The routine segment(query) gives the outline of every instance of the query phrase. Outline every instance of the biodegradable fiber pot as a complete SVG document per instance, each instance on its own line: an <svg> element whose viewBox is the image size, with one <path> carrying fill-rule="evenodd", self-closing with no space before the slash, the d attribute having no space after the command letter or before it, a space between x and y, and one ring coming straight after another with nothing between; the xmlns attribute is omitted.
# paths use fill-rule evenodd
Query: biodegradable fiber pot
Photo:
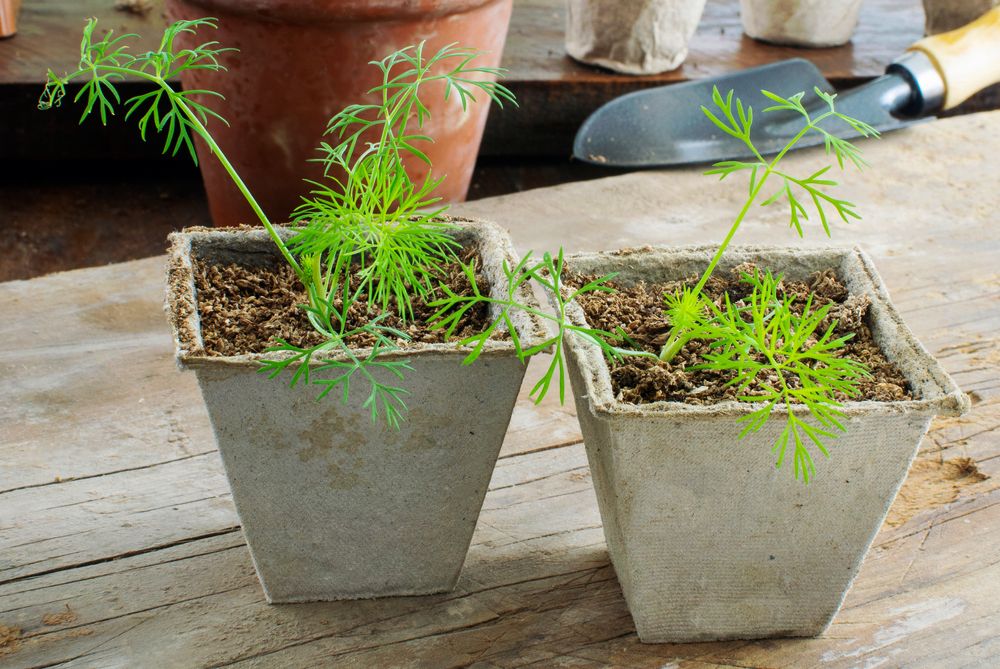
<svg viewBox="0 0 1000 669"><path fill-rule="evenodd" d="M870 326L885 355L903 370L918 399L894 402L849 402L844 405L847 432L833 440L829 459L818 457L816 475L807 486L794 479L789 464L777 471L771 447L785 423L779 410L762 432L739 441L737 419L752 411L749 405L733 402L702 406L663 402L638 406L615 401L607 364L596 346L570 335L567 348L573 390L611 558L642 642L685 642L820 634L832 620L891 504L933 416L966 412L969 401L902 323L868 257L861 250L739 247L728 249L717 271L725 272L748 260L796 279L833 266L850 291L871 297ZM566 260L575 271L587 274L619 273L615 281L627 283L673 280L701 274L717 247L685 247L573 256ZM581 307L571 304L570 317L579 324L586 322Z"/></svg>
<svg viewBox="0 0 1000 669"><path fill-rule="evenodd" d="M459 365L467 352L451 344L415 344L402 354L414 368L401 383L407 389L408 419L398 431L372 422L363 402L363 382L354 383L348 405L341 402L337 391L318 403L316 386L289 388L287 378L269 379L257 370L265 354L213 357L203 351L192 262L252 262L278 253L263 230L196 230L171 234L167 306L174 333L179 366L194 370L201 388L253 561L269 602L294 602L427 594L451 590L459 575L525 370L509 341L490 341L474 366ZM464 222L455 236L461 243L477 243L493 295L507 297L502 262L517 263L507 234L493 224ZM540 343L546 336L542 322L519 312L513 321L526 346ZM522 287L520 298L536 304L529 290Z"/></svg>
<svg viewBox="0 0 1000 669"><path fill-rule="evenodd" d="M740 0L742 25L746 34L755 39L777 44L807 47L830 47L845 44L850 40L857 25L862 0Z"/></svg>
<svg viewBox="0 0 1000 669"><path fill-rule="evenodd" d="M181 73L184 89L212 89L225 95L225 101L210 101L230 125L213 122L211 132L272 220L284 220L308 189L302 178L320 179L323 170L316 164L310 164L329 118L349 104L375 100L365 93L381 81L381 73L369 61L381 59L395 51L426 40L425 53L431 54L452 42L484 52L475 62L486 67L499 65L513 0L166 0L167 13L171 20L212 16L218 18L219 29L185 37L188 43L215 40L240 52L223 54L228 73L197 70ZM464 113L456 95L444 101L444 87L433 83L421 97L432 114L422 133L434 138L434 144L420 145L433 163L435 176L447 176L436 192L449 202L465 200L490 105L484 95ZM214 225L257 224L256 217L221 166L199 140L197 148ZM422 182L428 166L417 160L407 164L413 180Z"/></svg>
<svg viewBox="0 0 1000 669"><path fill-rule="evenodd" d="M576 60L627 74L638 75L656 74L679 67L687 56L689 41L696 29L704 8L705 0L567 0L566 51Z"/></svg>

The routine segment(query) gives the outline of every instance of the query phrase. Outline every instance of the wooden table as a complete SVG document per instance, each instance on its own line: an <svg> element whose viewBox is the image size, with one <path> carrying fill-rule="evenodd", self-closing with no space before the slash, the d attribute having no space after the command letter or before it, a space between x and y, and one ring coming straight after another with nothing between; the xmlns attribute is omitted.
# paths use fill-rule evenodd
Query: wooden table
<svg viewBox="0 0 1000 669"><path fill-rule="evenodd" d="M866 220L834 231L835 243L859 243L872 253L908 324L975 401L971 415L935 422L913 471L832 628L818 639L664 645L639 644L608 558L574 410L548 402L536 409L523 397L516 408L463 574L455 593L430 597L284 606L266 605L251 565L193 376L176 370L162 308L163 257L0 284L0 426L0 665L7 667L391 667L696 667L995 667L1000 659L1000 232L995 220L1000 204L1000 111L923 125L866 146L872 172L845 175L843 193L858 204ZM457 209L508 225L522 249L566 245L571 251L631 244L719 241L745 189L686 171L640 173L469 203ZM796 243L777 209L758 211L737 240ZM810 170L823 158L815 150L790 157L789 169ZM961 457L971 458L984 480L955 465ZM803 244L829 243L812 227Z"/></svg>
<svg viewBox="0 0 1000 669"><path fill-rule="evenodd" d="M787 58L802 57L812 60L836 88L855 86L884 72L885 66L923 35L923 12L920 0L865 0L855 37L847 46L825 49L802 49L771 46L743 36L737 0L709 0L684 66L674 71L647 77L633 77L579 64L568 57L563 46L565 0L516 0L503 63L509 70L507 83L520 100L520 108L491 114L481 153L487 156L536 156L568 158L573 134L587 115L601 104L617 96L641 88L715 76ZM34 108L49 67L59 73L72 70L78 60L79 35L85 16L99 17L102 26L145 36L137 50L154 48L163 26L162 0L151 0L149 13L138 15L114 10L112 0L49 0L24 3L17 36L0 44L0 159L47 160L87 157L158 159L159 149L155 142L147 147L135 141L135 127L114 121L103 130L94 122L85 134L75 128L79 112L69 108L40 114ZM958 113L1000 108L1000 86L993 87L964 104ZM139 83L123 85L132 93L143 89Z"/></svg>

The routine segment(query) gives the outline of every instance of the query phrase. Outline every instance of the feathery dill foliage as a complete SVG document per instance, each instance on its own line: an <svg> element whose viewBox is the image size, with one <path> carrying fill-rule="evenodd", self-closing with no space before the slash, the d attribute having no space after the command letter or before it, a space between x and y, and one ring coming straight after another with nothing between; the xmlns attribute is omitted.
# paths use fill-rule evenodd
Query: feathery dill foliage
<svg viewBox="0 0 1000 669"><path fill-rule="evenodd" d="M221 54L237 50L223 47L211 40L191 49L179 49L174 41L184 33L194 34L201 28L218 28L215 18L176 21L164 30L158 49L137 55L129 54L129 41L139 38L136 34L115 35L110 29L101 37L96 34L98 21L91 17L85 25L80 46L80 59L77 71L59 76L49 69L46 86L38 102L38 109L45 110L60 106L66 94L66 85L82 80L82 86L72 102L84 101L84 110L80 118L81 125L92 113L97 113L103 125L121 106L126 109L126 120L136 115L143 142L150 129L164 135L164 153L175 155L182 149L186 149L192 160L198 162L192 137L200 136L230 176L286 260L301 279L305 275L267 217L207 129L210 117L226 123L220 115L192 97L196 95L223 98L217 92L206 90L177 91L168 81L186 71L195 70L224 71L218 59ZM123 100L115 85L127 77L136 78L154 84L154 90Z"/></svg>
<svg viewBox="0 0 1000 669"><path fill-rule="evenodd" d="M370 301L385 309L393 302L404 321L412 315L411 295L426 297L434 288L442 264L456 260L457 245L448 233L454 228L439 217L447 207L437 206L440 200L434 193L444 178L434 177L429 168L422 182L414 183L404 168L404 160L432 163L419 144L434 141L420 132L430 114L420 95L429 84L443 85L445 101L456 95L464 111L479 91L501 107L504 101L517 104L511 91L491 78L502 75L502 69L472 65L479 52L450 45L426 58L422 44L396 52L373 64L382 72L382 83L368 92L377 96L377 102L349 105L330 120L326 134L336 138L337 144L322 142L319 149L326 179L323 183L312 181L313 191L295 211L294 220L301 225L289 245L302 257L318 256L325 279L333 286L348 282L352 272L357 274Z"/></svg>
<svg viewBox="0 0 1000 669"><path fill-rule="evenodd" d="M370 410L373 422L382 415L389 426L398 428L405 415L407 390L395 384L411 368L404 360L382 357L399 349L395 342L409 340L407 333L381 325L382 315L357 330L347 330L347 315L351 306L365 300L385 311L394 304L403 323L413 318L412 296L427 297L444 277L443 265L458 261L459 244L449 234L456 228L440 217L447 209L433 193L443 180L432 176L430 160L417 144L434 140L420 131L430 114L420 95L426 85L441 81L445 100L456 94L464 112L478 90L495 103L516 102L510 90L490 78L501 76L504 70L472 65L479 52L450 45L425 58L423 42L371 63L382 72L382 83L369 91L378 102L350 105L330 119L325 135L334 137L337 143L320 142L321 161L325 182L309 181L313 189L293 214L295 234L288 245L300 260L309 301L305 309L312 326L328 340L313 348L300 348L281 340L268 351L287 353L284 359L263 363L271 379L297 364L290 382L321 385L320 399L339 386L344 402L348 400L351 378L359 374L371 390L363 405ZM376 338L367 356L359 358L343 341L362 330ZM405 169L406 159L424 162L429 168L422 183L415 183ZM310 372L307 365L313 360L321 363ZM316 372L338 372L332 379ZM339 353L340 359L328 357L331 350Z"/></svg>
<svg viewBox="0 0 1000 669"><path fill-rule="evenodd" d="M548 367L529 394L539 404L546 395L557 377L560 402L565 402L565 361L562 343L566 334L571 332L594 343L612 360L620 360L625 356L632 356L657 358L653 354L616 347L610 343L624 340L624 331L613 333L598 329L575 325L567 318L566 308L576 297L593 292L615 292L607 283L614 279L614 274L604 276L587 283L564 295L563 286L564 254L561 248L556 256L545 252L539 261L532 261L532 251L527 252L515 267L510 268L505 261L503 268L507 281L507 297L495 298L482 294L476 285L474 265L465 265L464 269L473 287L474 294L470 296L459 296L446 286L441 286L445 296L428 303L439 310L430 318L434 328L443 329L450 337L464 314L474 306L485 303L493 307L497 315L484 332L464 338L459 344L473 347L462 363L468 366L478 358L490 336L502 325L508 332L520 360L525 363L531 355L550 349L553 354ZM554 324L557 332L534 347L524 348L511 318L511 313L518 310L537 316ZM529 281L537 282L556 302L556 314L551 314L523 304L516 297L518 290Z"/></svg>
<svg viewBox="0 0 1000 669"><path fill-rule="evenodd" d="M444 207L420 213L440 200L432 194L441 181L428 176L421 184L414 184L403 168L404 157L430 163L417 144L432 139L409 129L415 119L418 132L430 114L419 94L425 84L442 81L446 100L455 94L464 110L477 90L497 102L515 102L510 90L488 79L503 70L472 65L478 52L451 45L426 58L421 45L401 50L374 64L383 71L383 83L369 92L378 94L379 103L352 105L331 119L328 130L339 142L320 145L328 184L313 182L314 192L296 212L297 233L287 245L206 127L211 119L226 120L194 96L223 97L211 90L176 91L168 81L189 70L225 70L218 57L229 50L210 40L192 49L181 49L174 43L179 35L217 26L215 18L178 21L166 28L157 50L131 55L128 43L139 35L97 34L97 19L88 20L83 30L78 69L60 77L50 70L38 105L43 111L61 105L70 83L83 82L73 101L84 103L81 123L95 113L104 124L123 107L126 119L136 117L142 140L154 132L164 136L164 153L185 150L197 164L193 137L200 136L236 185L307 292L308 304L301 306L324 342L312 348L299 348L279 339L269 352L285 354L262 364L261 371L273 377L290 370L292 387L300 383L320 387L320 399L338 388L345 402L355 377L367 384L368 394L363 404L375 420L382 415L390 426L397 427L405 414L404 389L395 384L410 367L398 354L398 341L409 339L405 332L386 326L381 316L357 328L348 328L347 311L365 295L384 308L394 299L404 320L412 314L407 287L425 296L437 278L442 264L457 258L448 225L437 219ZM115 86L129 76L154 84L154 90L124 100ZM349 348L345 339L364 332L376 341L364 356ZM352 261L360 264L361 285L352 290L349 282Z"/></svg>
<svg viewBox="0 0 1000 669"><path fill-rule="evenodd" d="M226 69L217 61L220 54L234 49L220 48L217 42L207 42L193 49L175 51L174 40L182 33L194 33L198 27L218 27L213 18L177 22L166 29L157 50L135 55L128 54L128 41L139 36L127 33L116 37L111 29L100 40L94 35L98 20L90 19L84 27L78 71L59 77L50 69L47 74L47 83L38 105L39 109L46 110L59 105L66 94L66 85L77 78L89 76L72 101L86 100L80 123L96 110L103 125L122 102L114 83L127 75L140 77L159 85L152 91L132 97L125 102L126 120L136 113L143 141L151 121L156 131L165 133L163 152L175 155L185 147L193 161L198 164L191 133L199 134L210 116L226 122L214 111L193 99L196 94L221 97L217 92L203 90L175 91L166 84L167 80L178 76L181 72L200 69L217 71Z"/></svg>
<svg viewBox="0 0 1000 669"><path fill-rule="evenodd" d="M723 179L739 172L748 172L748 198L697 285L665 296L666 313L672 327L659 359L670 362L691 339L710 341L712 352L704 356L706 362L694 368L732 372L730 384L739 388L739 401L764 404L744 418L740 438L761 429L771 417L774 407L782 405L787 416L785 426L773 446L780 469L792 445L795 476L807 484L815 471L810 444L827 457L826 440L845 430L837 396L857 396L857 381L869 374L864 365L842 357L840 352L850 336L833 338L834 322L821 333L818 329L828 314L829 304L814 310L812 294L798 314L793 299L778 293L781 278L766 274L744 275L742 280L752 285L752 293L745 306L734 306L726 296L722 309L704 297L702 290L753 204L769 206L784 200L788 204L789 224L800 237L812 211L829 237L831 216L846 222L860 218L853 204L828 192L838 183L827 176L832 164L802 178L778 168L782 159L808 132L821 133L827 154L834 156L841 171L849 164L860 170L867 166L857 146L819 125L828 119L838 119L864 137L878 137L874 127L836 111L835 95L814 89L827 108L814 117L802 103L804 92L785 98L768 91L761 92L775 104L763 110L800 113L805 126L770 161L764 158L750 139L754 113L729 91L725 97L715 88L712 96L715 109L701 108L708 119L722 131L746 144L756 160L718 162L706 173ZM772 178L779 182L772 194L764 196ZM763 394L745 392L752 386L765 389Z"/></svg>

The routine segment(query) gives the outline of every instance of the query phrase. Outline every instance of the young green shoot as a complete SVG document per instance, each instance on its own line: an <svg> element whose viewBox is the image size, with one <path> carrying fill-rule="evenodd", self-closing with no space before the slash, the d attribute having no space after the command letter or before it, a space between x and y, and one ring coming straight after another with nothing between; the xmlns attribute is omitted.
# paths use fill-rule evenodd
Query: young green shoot
<svg viewBox="0 0 1000 669"><path fill-rule="evenodd" d="M125 107L125 120L136 116L142 140L146 140L147 132L151 129L164 135L164 151L175 155L185 148L196 165L198 161L193 138L200 137L225 170L244 197L286 260L300 278L305 278L301 268L260 206L208 130L207 125L210 117L226 123L222 117L205 104L196 100L196 96L222 98L219 93L207 90L176 91L169 81L186 71L197 70L221 71L226 69L219 62L219 55L236 49L220 47L217 42L209 41L191 49L180 49L174 42L184 33L195 34L199 28L217 28L214 17L179 21L165 28L158 49L137 55L130 54L128 41L139 38L134 34L115 35L111 29L102 37L96 35L98 20L91 17L84 26L78 70L58 77L50 68L47 74L47 83L38 103L39 109L46 110L60 106L69 84L82 81L81 89L72 100L85 102L80 124L95 112L105 126L118 109ZM139 79L154 84L154 90L123 100L115 85L127 78Z"/></svg>
<svg viewBox="0 0 1000 669"><path fill-rule="evenodd" d="M696 297L700 294L753 205L757 202L772 177L780 180L780 186L759 204L768 207L783 198L788 202L790 224L799 236L803 236L802 222L808 219L809 207L803 204L802 197L807 197L826 235L830 237L829 216L831 209L845 224L860 218L853 204L832 195L826 190L839 184L825 176L832 166L827 166L805 177L795 177L779 169L782 159L810 132L821 133L827 154L833 154L841 170L848 162L860 170L867 166L859 150L854 144L831 133L819 124L830 118L839 119L864 137L879 137L878 131L870 125L836 111L835 104L836 94L827 94L816 87L815 92L827 105L826 111L814 116L802 104L804 91L786 98L766 90L760 92L775 103L763 112L790 111L800 114L805 122L803 128L769 161L763 157L752 140L753 108L743 105L730 89L725 98L714 86L712 98L717 111L701 106L707 118L722 131L744 143L757 160L751 161L723 161L715 164L706 174L719 176L720 180L740 172L749 172L748 197L731 225L730 229L692 292ZM663 361L670 361L686 343L683 326L676 326L660 356Z"/></svg>
<svg viewBox="0 0 1000 669"><path fill-rule="evenodd" d="M829 323L824 331L819 328L827 319L832 304L813 309L813 295L797 311L794 298L778 291L781 277L755 270L753 275L743 273L741 280L752 287L751 295L745 300L746 306L735 306L726 294L721 308L706 300L707 308L693 326L699 337L712 341L711 351L702 356L706 362L691 368L731 372L733 378L726 384L737 387L739 401L763 405L739 420L744 423L740 438L759 430L766 424L776 406L783 406L787 414L786 425L773 446L779 469L784 463L789 444L793 447L794 473L807 484L816 470L808 447L811 442L825 457L829 452L823 440L835 437L835 431L844 431L838 394L851 398L858 394L856 381L871 376L863 364L838 354L852 335L833 337L836 323ZM796 414L795 406L803 406L818 425L811 424Z"/></svg>
<svg viewBox="0 0 1000 669"><path fill-rule="evenodd" d="M310 182L314 189L293 214L298 232L289 245L304 258L319 255L327 283L335 285L349 280L351 272L358 276L371 302L384 310L393 302L404 321L412 316L412 297L427 297L434 289L444 264L455 261L458 246L449 233L455 228L440 217L446 209L434 193L442 180L431 175L429 158L420 146L434 140L420 132L430 115L421 95L429 85L443 85L445 101L455 96L464 111L479 92L498 105L515 102L512 92L494 80L504 70L472 64L479 52L450 45L426 57L423 43L372 62L382 73L382 83L369 91L377 102L349 105L330 120L326 134L336 138L337 144L321 143L319 162L323 163L325 182ZM424 163L429 167L422 182L414 184L405 168L405 163Z"/></svg>
<svg viewBox="0 0 1000 669"><path fill-rule="evenodd" d="M783 200L788 204L789 225L802 237L804 223L813 212L828 237L833 216L847 223L860 217L853 204L829 193L838 183L828 176L832 164L804 177L794 176L781 168L782 159L809 133L821 133L827 154L834 156L841 171L849 164L860 170L867 165L856 145L829 132L821 124L831 118L844 122L863 137L878 137L876 128L836 111L835 96L815 88L815 93L826 105L825 110L813 116L802 103L804 92L785 98L768 91L761 92L775 104L763 111L790 111L802 115L804 126L770 161L764 158L751 139L754 113L729 91L725 97L715 88L712 95L715 111L703 106L702 111L717 128L747 145L755 160L718 162L706 173L723 179L740 172L748 173L748 196L723 241L696 285L665 296L666 314L672 326L659 357L669 363L693 339L710 341L712 350L696 368L732 372L730 384L738 386L740 401L764 405L747 416L741 438L765 426L775 406L782 405L787 416L785 427L774 444L778 468L784 463L789 444L793 445L794 475L807 483L815 471L809 444L827 456L828 449L824 441L843 429L837 396L855 397L857 381L868 374L864 366L838 355L850 336L832 338L834 324L821 333L817 330L829 311L829 304L814 310L810 295L801 314L796 312L793 299L778 293L780 279L768 274L742 277L753 287L748 306L737 308L727 297L721 309L703 296L702 290L755 202L766 207ZM753 385L767 389L763 394L746 392ZM803 411L816 421L813 425L802 416Z"/></svg>

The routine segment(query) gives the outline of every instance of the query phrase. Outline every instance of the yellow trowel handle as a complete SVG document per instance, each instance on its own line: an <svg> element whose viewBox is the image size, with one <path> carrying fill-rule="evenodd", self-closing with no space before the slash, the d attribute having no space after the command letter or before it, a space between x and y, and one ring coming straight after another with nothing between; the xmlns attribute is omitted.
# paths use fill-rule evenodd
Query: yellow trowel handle
<svg viewBox="0 0 1000 669"><path fill-rule="evenodd" d="M910 47L910 51L922 52L931 62L943 81L943 109L950 109L957 106L979 91L995 83L1000 83L1000 5L975 21L959 29L925 38Z"/></svg>

